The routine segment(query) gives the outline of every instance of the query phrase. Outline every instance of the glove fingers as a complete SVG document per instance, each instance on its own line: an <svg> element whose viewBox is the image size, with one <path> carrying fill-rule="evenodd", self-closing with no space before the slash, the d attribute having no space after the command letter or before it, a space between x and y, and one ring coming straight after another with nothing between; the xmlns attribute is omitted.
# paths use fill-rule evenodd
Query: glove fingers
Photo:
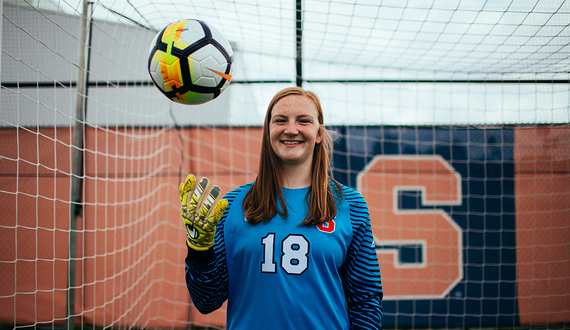
<svg viewBox="0 0 570 330"><path fill-rule="evenodd" d="M189 212L194 213L198 210L201 210L203 203L207 196L205 193L209 190L210 182L208 178L202 177L196 186L196 188L193 193L188 205ZM200 216L201 212L196 215Z"/></svg>
<svg viewBox="0 0 570 330"><path fill-rule="evenodd" d="M182 207L185 207L188 203L188 195L192 195L192 192L195 187L195 183L196 181L195 177L191 174L189 175L188 175L185 182L180 184L179 189L179 193Z"/></svg>
<svg viewBox="0 0 570 330"><path fill-rule="evenodd" d="M203 201L200 206L199 212L199 216L200 220L208 219L212 210L212 207L216 201L221 192L220 186L214 185L203 198Z"/></svg>
<svg viewBox="0 0 570 330"><path fill-rule="evenodd" d="M216 205L214 209L213 213L210 219L209 220L210 223L215 226L220 220L228 205L228 201L225 199L221 199Z"/></svg>

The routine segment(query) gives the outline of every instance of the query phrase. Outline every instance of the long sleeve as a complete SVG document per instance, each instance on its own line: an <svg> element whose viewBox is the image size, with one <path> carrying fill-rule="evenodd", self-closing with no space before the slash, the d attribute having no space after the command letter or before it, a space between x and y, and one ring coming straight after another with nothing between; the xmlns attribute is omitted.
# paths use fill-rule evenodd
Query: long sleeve
<svg viewBox="0 0 570 330"><path fill-rule="evenodd" d="M227 210L216 228L215 242L213 247L205 251L198 251L188 248L188 253L185 262L185 273L186 283L192 300L197 310L203 314L210 313L220 308L228 297L228 283L229 283L224 240L224 226L227 215Z"/></svg>
<svg viewBox="0 0 570 330"><path fill-rule="evenodd" d="M353 230L353 238L348 251L346 261L343 267L344 275L343 285L345 292L351 329L381 329L383 313L381 303L383 295L379 267L370 222L369 212L365 201L360 194L352 189L347 189L344 195L350 206L350 214Z"/></svg>

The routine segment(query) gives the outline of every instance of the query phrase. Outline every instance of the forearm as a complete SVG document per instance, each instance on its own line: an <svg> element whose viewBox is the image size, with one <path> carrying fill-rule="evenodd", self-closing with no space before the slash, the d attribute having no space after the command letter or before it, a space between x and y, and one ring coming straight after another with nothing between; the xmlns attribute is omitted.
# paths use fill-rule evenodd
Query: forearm
<svg viewBox="0 0 570 330"><path fill-rule="evenodd" d="M383 315L381 303L382 297L382 292L377 293L371 293L367 296L361 296L359 300L353 300L348 306L348 312L351 325L351 329L382 329L382 319Z"/></svg>
<svg viewBox="0 0 570 330"><path fill-rule="evenodd" d="M344 286L347 302L348 312L351 323L351 329L381 329L383 315L381 302L383 297L381 279L376 251L367 208L363 199L359 199L361 203L355 203L352 210L353 239L349 248L346 263L346 274Z"/></svg>
<svg viewBox="0 0 570 330"><path fill-rule="evenodd" d="M227 298L226 279L222 270L224 266L220 265L213 248L203 251L198 251L188 248L188 253L185 262L185 274L187 287L195 307L203 314L207 314L219 309Z"/></svg>

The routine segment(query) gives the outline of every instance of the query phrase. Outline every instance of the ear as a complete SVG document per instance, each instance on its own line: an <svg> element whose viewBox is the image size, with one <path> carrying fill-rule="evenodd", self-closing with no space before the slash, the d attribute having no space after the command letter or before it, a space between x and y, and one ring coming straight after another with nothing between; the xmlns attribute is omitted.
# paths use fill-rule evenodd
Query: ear
<svg viewBox="0 0 570 330"><path fill-rule="evenodd" d="M322 142L323 138L324 132L326 129L324 125L320 125L317 133L316 140L316 144L320 144Z"/></svg>

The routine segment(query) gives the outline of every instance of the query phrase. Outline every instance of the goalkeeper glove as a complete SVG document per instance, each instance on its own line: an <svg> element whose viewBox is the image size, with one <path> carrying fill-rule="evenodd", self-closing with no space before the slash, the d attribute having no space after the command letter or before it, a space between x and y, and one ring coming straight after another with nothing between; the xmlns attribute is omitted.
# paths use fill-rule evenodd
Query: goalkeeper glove
<svg viewBox="0 0 570 330"><path fill-rule="evenodd" d="M191 173L184 183L180 184L179 192L181 203L181 213L187 233L187 245L194 250L202 251L207 250L213 245L216 227L222 216L228 204L227 199L221 199L216 204L216 200L221 193L221 189L216 185L212 186L207 178L202 178L198 183Z"/></svg>

